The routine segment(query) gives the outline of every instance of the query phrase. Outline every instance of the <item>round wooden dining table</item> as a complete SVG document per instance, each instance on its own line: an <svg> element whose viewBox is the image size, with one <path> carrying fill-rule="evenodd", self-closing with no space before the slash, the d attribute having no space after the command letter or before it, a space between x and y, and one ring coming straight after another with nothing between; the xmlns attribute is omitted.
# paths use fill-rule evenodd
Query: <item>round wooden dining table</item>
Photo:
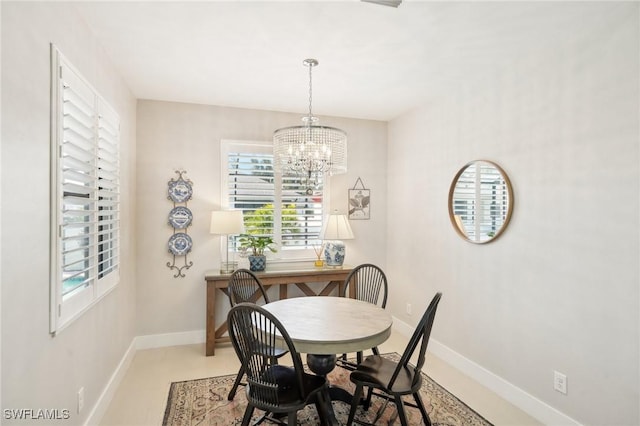
<svg viewBox="0 0 640 426"><path fill-rule="evenodd" d="M391 334L392 316L382 308L371 303L347 297L310 296L278 300L262 306L272 313L282 324L287 331L298 353L306 353L309 369L316 374L325 376L336 367L337 354L368 350L386 341ZM345 389L330 385L331 399L351 404L353 395ZM329 415L335 422L335 415L331 406Z"/></svg>
<svg viewBox="0 0 640 426"><path fill-rule="evenodd" d="M378 345L387 340L391 333L392 317L388 312L376 305L363 301L346 297L314 296L277 300L262 307L272 313L283 325L289 334L297 351L301 353L320 355L332 355L366 350Z"/></svg>

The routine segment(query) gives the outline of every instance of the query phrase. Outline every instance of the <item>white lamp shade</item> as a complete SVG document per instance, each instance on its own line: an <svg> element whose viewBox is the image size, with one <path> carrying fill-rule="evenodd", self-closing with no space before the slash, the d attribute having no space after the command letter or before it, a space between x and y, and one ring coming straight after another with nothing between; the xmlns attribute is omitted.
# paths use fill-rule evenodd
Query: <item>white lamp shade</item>
<svg viewBox="0 0 640 426"><path fill-rule="evenodd" d="M325 223L321 232L321 238L325 240L339 240L354 239L354 235L350 226L347 216L343 214L334 214L329 215Z"/></svg>
<svg viewBox="0 0 640 426"><path fill-rule="evenodd" d="M211 216L210 233L213 234L222 235L239 234L244 232L243 213L239 210L229 210L225 211L212 211Z"/></svg>

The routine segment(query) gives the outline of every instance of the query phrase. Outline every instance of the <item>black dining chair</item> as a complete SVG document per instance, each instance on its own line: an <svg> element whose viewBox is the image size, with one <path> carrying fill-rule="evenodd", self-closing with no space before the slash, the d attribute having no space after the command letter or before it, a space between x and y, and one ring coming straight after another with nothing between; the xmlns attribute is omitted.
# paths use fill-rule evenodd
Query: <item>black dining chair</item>
<svg viewBox="0 0 640 426"><path fill-rule="evenodd" d="M256 303L260 301L261 298L264 303L269 303L269 300L266 291L259 278L251 271L247 269L237 269L230 275L228 283L228 294L231 306L241 303Z"/></svg>
<svg viewBox="0 0 640 426"><path fill-rule="evenodd" d="M419 394L422 382L421 370L424 365L426 351L437 308L443 293L438 292L433 298L416 328L403 354L398 362L392 361L379 355L368 356L350 375L350 379L356 386L347 425L352 425L365 386L369 388L364 407L369 408L373 394L394 402L397 408L397 413L403 426L409 426L403 405L408 405L419 409L426 426L432 424ZM416 365L411 365L409 361L418 346L420 345ZM412 395L416 405L403 401L402 395ZM374 393L374 389L380 391Z"/></svg>
<svg viewBox="0 0 640 426"><path fill-rule="evenodd" d="M243 426L248 425L256 408L266 412L258 423L266 418L280 424L286 424L277 418L278 414L287 414L288 425L297 425L297 412L309 404L315 404L321 425L331 425L329 385L324 377L304 372L300 354L296 352L290 336L277 318L260 306L250 303L241 303L231 309L227 318L230 338L236 353L242 364L247 376L247 405L242 422ZM279 365L276 361L279 349L275 346L286 347L291 354L293 367Z"/></svg>
<svg viewBox="0 0 640 426"><path fill-rule="evenodd" d="M227 290L231 306L232 307L240 303L256 303L261 300L265 303L269 303L269 299L267 295L266 290L257 276L249 270L245 269L238 269L232 273L229 279ZM228 400L233 400L237 391L238 386L243 384L241 381L245 373L244 367L241 366L235 381L228 395ZM273 355L276 359L281 357L287 353L287 350L277 349Z"/></svg>
<svg viewBox="0 0 640 426"><path fill-rule="evenodd" d="M365 301L380 306L382 309L386 307L388 288L387 277L381 268L373 264L368 263L356 266L350 273L345 280L343 296L348 297L352 296L359 300ZM342 355L341 363L345 368L353 369L355 365L347 361L347 354ZM359 351L356 355L358 364L362 362L363 352ZM379 351L377 347L372 348L372 353L379 356Z"/></svg>

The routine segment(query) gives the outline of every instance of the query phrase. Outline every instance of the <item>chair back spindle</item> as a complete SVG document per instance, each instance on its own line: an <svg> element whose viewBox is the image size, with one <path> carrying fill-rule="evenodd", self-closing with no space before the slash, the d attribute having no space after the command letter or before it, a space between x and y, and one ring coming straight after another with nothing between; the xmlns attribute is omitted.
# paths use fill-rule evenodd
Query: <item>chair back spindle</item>
<svg viewBox="0 0 640 426"><path fill-rule="evenodd" d="M346 279L345 284L344 296L348 297L353 289L356 299L368 302L379 306L385 309L386 305L388 288L387 278L382 269L375 265L371 264L361 264L353 269Z"/></svg>
<svg viewBox="0 0 640 426"><path fill-rule="evenodd" d="M228 286L228 293L231 305L234 306L240 303L256 303L261 297L264 301L264 303L269 303L269 299L266 292L259 279L254 273L246 269L238 269L232 273L229 279Z"/></svg>

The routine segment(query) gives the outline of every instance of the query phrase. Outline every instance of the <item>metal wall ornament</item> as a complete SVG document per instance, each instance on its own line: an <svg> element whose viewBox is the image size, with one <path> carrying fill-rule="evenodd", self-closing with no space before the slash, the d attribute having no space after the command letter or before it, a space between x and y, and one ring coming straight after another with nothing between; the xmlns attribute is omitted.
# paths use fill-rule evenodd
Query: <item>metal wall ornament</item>
<svg viewBox="0 0 640 426"><path fill-rule="evenodd" d="M349 189L348 195L349 197L349 207L348 218L351 220L366 220L370 219L370 189L365 188L362 178L358 177L353 188Z"/></svg>
<svg viewBox="0 0 640 426"><path fill-rule="evenodd" d="M191 250L193 245L192 238L187 234L187 229L191 224L193 219L193 215L187 205L193 194L193 184L191 180L185 178L186 171L182 170L176 170L177 179L172 178L168 183L168 193L167 198L173 202L173 207L169 213L168 218L168 223L173 229L173 233L170 237L167 244L168 250L173 256L173 262L167 262L166 266L175 271L174 278L185 277L184 270L188 269L193 265L193 261L188 261L187 256ZM176 264L176 257L184 257L182 267Z"/></svg>

